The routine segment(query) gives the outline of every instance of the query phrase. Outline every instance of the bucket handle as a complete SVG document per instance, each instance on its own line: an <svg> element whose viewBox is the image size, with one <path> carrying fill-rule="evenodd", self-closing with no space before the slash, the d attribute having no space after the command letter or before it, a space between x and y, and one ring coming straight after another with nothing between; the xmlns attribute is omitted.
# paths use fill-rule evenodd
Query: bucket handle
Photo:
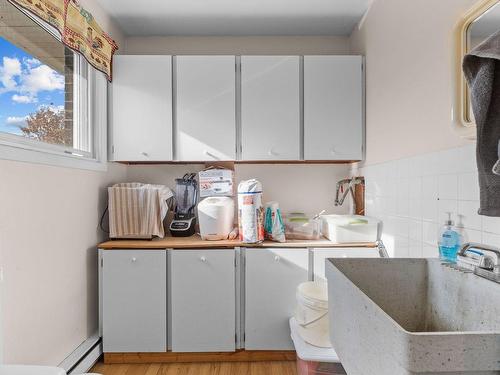
<svg viewBox="0 0 500 375"><path fill-rule="evenodd" d="M303 328L305 328L314 323L320 320L328 314L328 311L327 311L315 319L312 320L306 323L297 323Z"/></svg>

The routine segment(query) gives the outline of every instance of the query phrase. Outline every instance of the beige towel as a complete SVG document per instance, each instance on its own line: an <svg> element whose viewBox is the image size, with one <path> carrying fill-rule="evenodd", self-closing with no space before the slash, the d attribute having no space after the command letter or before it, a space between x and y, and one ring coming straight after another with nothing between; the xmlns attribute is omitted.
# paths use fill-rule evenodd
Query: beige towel
<svg viewBox="0 0 500 375"><path fill-rule="evenodd" d="M120 183L108 188L109 207L109 224L110 238L150 238L154 236L162 238L165 236L163 221L167 214L168 210L168 201L173 195L172 191L166 186L137 183Z"/></svg>

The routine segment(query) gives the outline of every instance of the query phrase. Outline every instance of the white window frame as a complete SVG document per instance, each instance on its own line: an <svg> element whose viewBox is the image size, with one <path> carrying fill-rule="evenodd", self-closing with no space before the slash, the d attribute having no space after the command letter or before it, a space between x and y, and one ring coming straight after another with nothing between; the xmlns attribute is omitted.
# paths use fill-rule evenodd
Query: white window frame
<svg viewBox="0 0 500 375"><path fill-rule="evenodd" d="M0 132L0 159L46 164L56 166L102 171L107 171L107 99L108 83L103 73L96 70L79 53L74 53L74 76L81 78L74 81L74 104L73 113L76 114L74 121L73 147L46 143L16 135ZM50 34L61 42L61 37L56 29L39 18L30 14L19 7L17 8L24 13ZM86 149L90 146L91 151L87 152L80 149Z"/></svg>

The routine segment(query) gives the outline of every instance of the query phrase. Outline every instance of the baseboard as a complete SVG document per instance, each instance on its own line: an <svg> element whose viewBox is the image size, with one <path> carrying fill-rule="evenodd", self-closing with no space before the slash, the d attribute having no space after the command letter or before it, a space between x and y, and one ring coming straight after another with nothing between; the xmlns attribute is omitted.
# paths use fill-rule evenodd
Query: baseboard
<svg viewBox="0 0 500 375"><path fill-rule="evenodd" d="M104 353L104 364L116 364L133 363L137 364L142 363L169 363L214 362L247 362L270 361L296 361L296 351L258 351L238 350L234 352L189 353L166 352L146 353Z"/></svg>
<svg viewBox="0 0 500 375"><path fill-rule="evenodd" d="M76 375L88 372L97 361L102 354L102 341L99 335L96 332L96 334L87 339L79 346L62 362L58 365L66 371L68 375Z"/></svg>

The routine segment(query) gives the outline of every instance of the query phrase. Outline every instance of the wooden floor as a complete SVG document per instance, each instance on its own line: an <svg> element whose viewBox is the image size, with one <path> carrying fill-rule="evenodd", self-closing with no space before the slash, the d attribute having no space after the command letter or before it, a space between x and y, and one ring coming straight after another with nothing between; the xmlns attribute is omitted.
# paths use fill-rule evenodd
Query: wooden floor
<svg viewBox="0 0 500 375"><path fill-rule="evenodd" d="M279 362L275 361L273 362L235 362L191 363L165 364L114 364L106 365L101 362L97 363L90 372L93 372L104 375L297 375L295 361L289 361Z"/></svg>

